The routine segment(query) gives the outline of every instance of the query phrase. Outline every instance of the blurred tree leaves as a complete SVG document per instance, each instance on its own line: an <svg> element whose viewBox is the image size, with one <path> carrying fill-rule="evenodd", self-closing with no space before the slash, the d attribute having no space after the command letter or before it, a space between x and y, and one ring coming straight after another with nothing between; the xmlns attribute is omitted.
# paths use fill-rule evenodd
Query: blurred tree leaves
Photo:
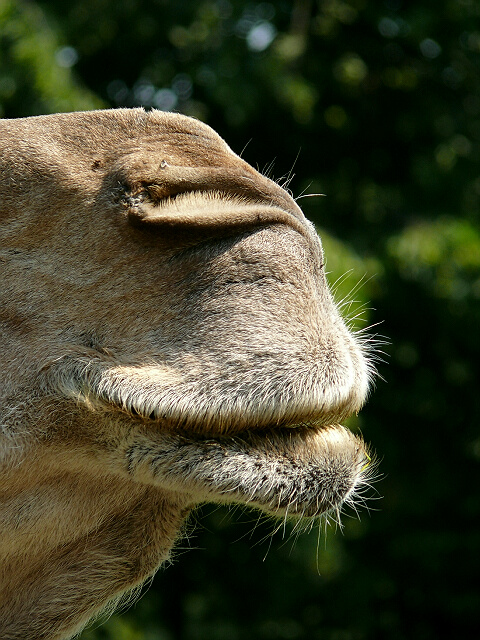
<svg viewBox="0 0 480 640"><path fill-rule="evenodd" d="M318 227L325 247L329 276L347 315L354 319L365 310L364 323L383 323L379 331L389 336L389 365L380 365L379 388L354 424L372 442L382 461L381 500L370 502L374 511L358 520L346 516L343 536L314 531L285 544L282 530L270 538L274 526L248 511L203 508L202 527L179 547L174 565L159 573L149 591L129 612L83 634L84 640L184 640L226 638L353 640L422 640L473 635L478 627L480 520L479 474L480 248L480 4L475 0L381 0L270 0L185 0L0 0L0 113L6 117L106 106L141 106L180 111L208 122L248 161L287 184L296 196L325 193L327 198L301 197L298 202Z"/></svg>
<svg viewBox="0 0 480 640"><path fill-rule="evenodd" d="M480 300L480 235L479 228L466 220L442 217L430 222L417 222L405 228L401 234L390 239L388 245L389 252L396 262L404 277L421 282L439 297L454 300L460 300L470 297Z"/></svg>
<svg viewBox="0 0 480 640"><path fill-rule="evenodd" d="M72 76L70 68L75 64L77 53L70 47L62 46L58 35L49 23L40 7L34 3L11 0L0 0L0 115L8 115L11 111L17 116L22 116L47 112L94 109L103 106L102 101L92 92L78 84Z"/></svg>

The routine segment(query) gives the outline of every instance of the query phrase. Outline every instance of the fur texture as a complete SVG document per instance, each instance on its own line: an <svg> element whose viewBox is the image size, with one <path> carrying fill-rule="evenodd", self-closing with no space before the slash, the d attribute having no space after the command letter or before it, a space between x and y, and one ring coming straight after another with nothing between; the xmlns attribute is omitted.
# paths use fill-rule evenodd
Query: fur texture
<svg viewBox="0 0 480 640"><path fill-rule="evenodd" d="M2 344L0 359L0 637L4 640L60 640L74 635L95 614L152 575L169 554L188 511L203 501L249 503L271 514L314 517L339 508L354 495L363 481L367 455L362 441L337 423L360 408L366 397L371 368L360 344L344 325L327 287L320 240L294 201L284 190L246 164L207 126L183 116L135 109L64 114L0 121L0 333Z"/></svg>

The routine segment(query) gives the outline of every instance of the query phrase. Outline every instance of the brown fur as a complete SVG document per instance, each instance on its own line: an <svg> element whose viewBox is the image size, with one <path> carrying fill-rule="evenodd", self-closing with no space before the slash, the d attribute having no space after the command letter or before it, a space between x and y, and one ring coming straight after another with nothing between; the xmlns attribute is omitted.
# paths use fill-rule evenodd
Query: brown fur
<svg viewBox="0 0 480 640"><path fill-rule="evenodd" d="M347 330L336 309L326 283L321 244L291 196L240 159L209 127L183 116L137 109L66 114L0 121L0 334L2 341L0 403L0 637L4 640L58 640L71 636L108 603L145 581L167 557L189 510L202 501L247 503L272 514L317 516L351 500L362 481L366 457L363 443L337 423L360 408L367 393L369 366L360 344Z"/></svg>

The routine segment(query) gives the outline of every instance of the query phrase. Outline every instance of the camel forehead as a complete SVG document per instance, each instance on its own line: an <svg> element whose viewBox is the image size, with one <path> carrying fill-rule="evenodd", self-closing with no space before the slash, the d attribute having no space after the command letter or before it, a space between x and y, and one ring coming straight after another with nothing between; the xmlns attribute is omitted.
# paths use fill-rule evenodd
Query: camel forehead
<svg viewBox="0 0 480 640"><path fill-rule="evenodd" d="M142 109L114 109L96 111L55 114L10 120L0 120L0 130L5 143L7 139L17 140L20 150L36 155L36 150L31 140L41 141L43 152L59 152L71 150L80 158L85 155L92 157L112 154L116 157L123 152L128 154L141 151L146 154L162 150L167 161L181 160L183 164L202 166L234 159L244 164L213 129L197 120L183 115L157 111L146 112ZM26 139L30 140L28 146L23 144Z"/></svg>
<svg viewBox="0 0 480 640"><path fill-rule="evenodd" d="M134 109L111 109L91 111L59 113L12 119L0 119L0 124L9 130L24 129L31 133L37 133L41 136L46 129L68 135L73 139L80 132L97 130L102 133L124 133L124 135L148 136L153 126L156 132L163 130L168 135L189 135L222 143L227 146L216 132L209 126L191 117L179 114L154 110L147 112L141 108Z"/></svg>

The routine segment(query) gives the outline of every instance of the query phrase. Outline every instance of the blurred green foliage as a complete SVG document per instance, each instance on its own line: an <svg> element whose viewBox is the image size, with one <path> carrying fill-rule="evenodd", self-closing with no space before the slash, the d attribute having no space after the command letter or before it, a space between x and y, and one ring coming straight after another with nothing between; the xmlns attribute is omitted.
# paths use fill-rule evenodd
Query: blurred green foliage
<svg viewBox="0 0 480 640"><path fill-rule="evenodd" d="M0 0L0 114L6 117L107 106L141 106L180 111L208 122L247 160L288 185L322 235L335 294L356 327L384 322L370 331L388 335L387 365L381 363L377 390L353 426L360 428L381 459L381 496L361 518L346 517L343 534L315 530L300 536L279 530L250 511L205 508L196 516L201 525L177 548L173 565L159 572L145 596L126 613L84 632L83 640L213 640L217 639L426 640L442 637L470 637L478 631L480 520L479 472L480 250L480 4L475 0L307 0L258 2L235 0ZM327 198L300 196L326 192Z"/></svg>

